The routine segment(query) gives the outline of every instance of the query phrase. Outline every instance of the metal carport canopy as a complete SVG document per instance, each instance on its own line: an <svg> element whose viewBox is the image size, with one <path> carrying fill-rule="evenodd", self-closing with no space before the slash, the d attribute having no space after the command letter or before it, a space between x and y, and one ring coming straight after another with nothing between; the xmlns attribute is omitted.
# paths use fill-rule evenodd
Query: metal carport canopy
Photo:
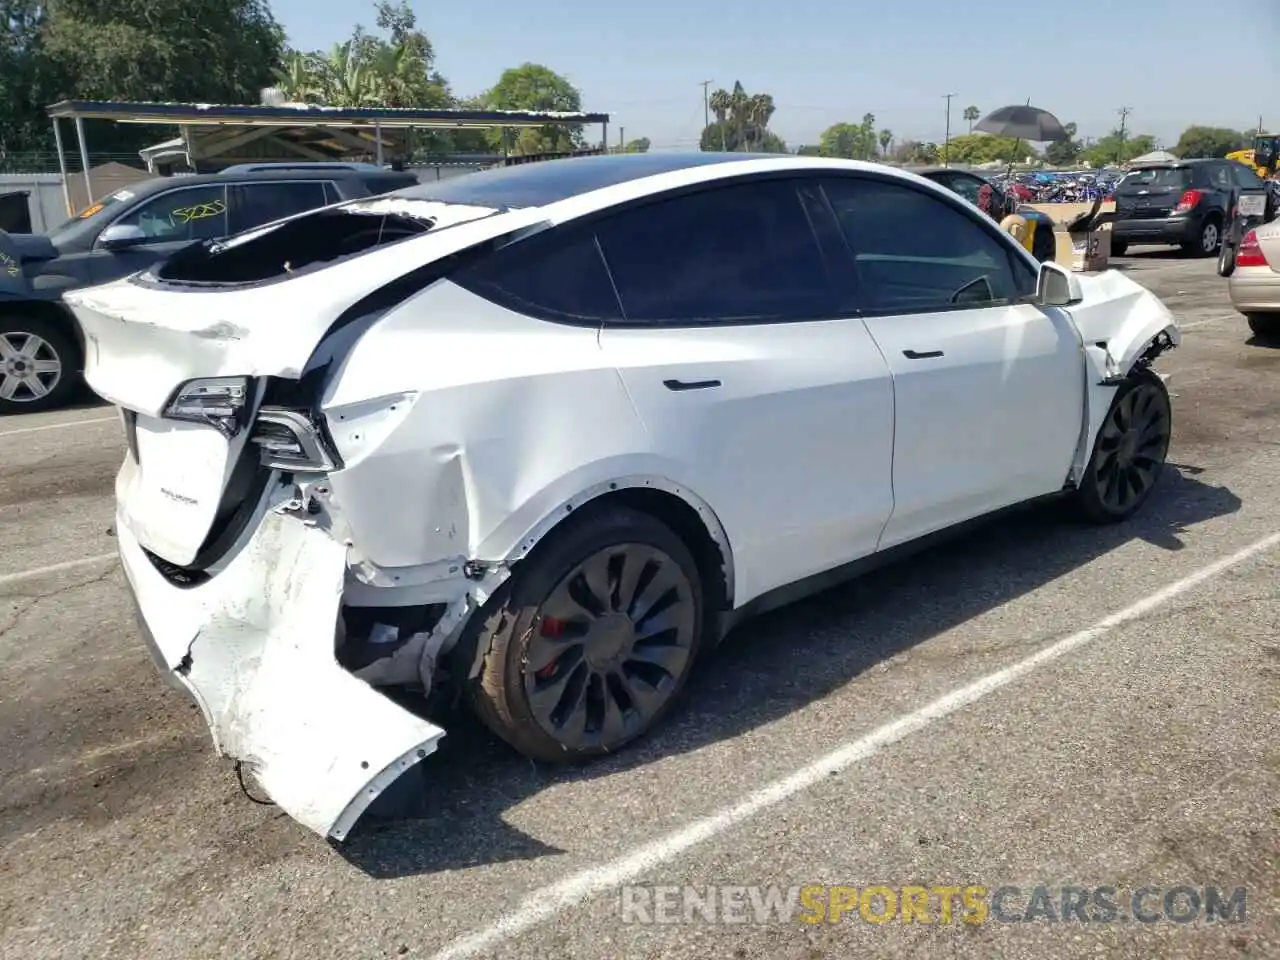
<svg viewBox="0 0 1280 960"><path fill-rule="evenodd" d="M64 100L49 107L65 190L67 172L59 119L74 120L88 197L92 198L87 147L82 123L87 118L126 123L202 126L238 125L253 126L361 128L406 128L410 127L491 129L496 128L523 128L552 125L602 124L602 144L607 144L608 113L544 111L493 111L368 107L353 108L310 105L235 105L114 101Z"/></svg>

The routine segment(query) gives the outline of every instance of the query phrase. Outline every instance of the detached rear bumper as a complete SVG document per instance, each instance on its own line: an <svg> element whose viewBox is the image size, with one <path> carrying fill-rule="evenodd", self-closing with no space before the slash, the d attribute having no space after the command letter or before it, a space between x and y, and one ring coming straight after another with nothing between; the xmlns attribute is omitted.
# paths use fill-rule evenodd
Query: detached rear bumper
<svg viewBox="0 0 1280 960"><path fill-rule="evenodd" d="M334 658L335 634L346 571L346 548L315 527L279 512L269 512L250 540L225 569L201 585L180 588L165 578L148 559L122 516L116 519L119 550L146 642L159 669L171 684L182 688L199 704L219 754L242 761L269 796L295 819L322 836L343 840L370 803L404 772L433 751L445 730L411 714L341 667Z"/></svg>

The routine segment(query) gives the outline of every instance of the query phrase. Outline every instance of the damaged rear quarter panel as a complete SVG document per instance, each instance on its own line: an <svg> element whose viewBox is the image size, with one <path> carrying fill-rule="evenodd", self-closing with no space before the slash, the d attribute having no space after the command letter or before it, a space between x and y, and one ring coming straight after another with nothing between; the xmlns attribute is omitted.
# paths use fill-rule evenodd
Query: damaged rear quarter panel
<svg viewBox="0 0 1280 960"><path fill-rule="evenodd" d="M622 478L648 477L678 487L685 468L649 452L650 442L615 369L605 362L595 329L550 323L513 314L447 281L440 281L387 314L364 334L336 371L322 405L327 425L347 466L330 477L335 505L342 511L361 555L380 568L409 568L455 557L501 563L523 547L532 530L541 533L570 500ZM414 397L393 430L383 430L389 414L375 398L388 395ZM372 431L382 430L379 442L371 443ZM697 507L697 494L685 498Z"/></svg>

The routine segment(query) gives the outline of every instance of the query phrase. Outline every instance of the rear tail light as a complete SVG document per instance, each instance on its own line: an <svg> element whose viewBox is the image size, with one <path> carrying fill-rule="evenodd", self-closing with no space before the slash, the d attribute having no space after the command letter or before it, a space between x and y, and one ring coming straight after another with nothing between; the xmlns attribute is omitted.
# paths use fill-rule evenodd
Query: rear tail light
<svg viewBox="0 0 1280 960"><path fill-rule="evenodd" d="M1194 189L1189 189L1183 193L1173 211L1173 215L1182 214L1190 211L1198 204L1204 195L1202 191Z"/></svg>
<svg viewBox="0 0 1280 960"><path fill-rule="evenodd" d="M248 399L248 379L243 377L202 379L190 381L180 386L165 411L164 416L168 419L209 424L215 427L228 439L234 436L244 425Z"/></svg>
<svg viewBox="0 0 1280 960"><path fill-rule="evenodd" d="M338 468L338 459L320 430L303 412L278 408L262 408L255 421L249 440L260 448L261 463L270 469L289 472L318 473L329 472Z"/></svg>
<svg viewBox="0 0 1280 960"><path fill-rule="evenodd" d="M1250 230L1243 238L1237 251L1236 260L1236 267L1247 267L1270 266L1261 248L1255 230Z"/></svg>

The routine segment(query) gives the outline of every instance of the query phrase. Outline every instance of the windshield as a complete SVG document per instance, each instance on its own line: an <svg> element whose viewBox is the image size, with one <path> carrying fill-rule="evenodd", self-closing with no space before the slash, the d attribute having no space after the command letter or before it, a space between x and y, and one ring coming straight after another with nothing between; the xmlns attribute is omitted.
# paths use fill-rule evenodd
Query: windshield
<svg viewBox="0 0 1280 960"><path fill-rule="evenodd" d="M137 194L127 189L121 189L99 199L59 225L52 233L58 233L120 206L134 198Z"/></svg>
<svg viewBox="0 0 1280 960"><path fill-rule="evenodd" d="M1139 189L1177 188L1186 188L1191 184L1192 172L1189 167L1149 167L1130 172L1120 184L1120 189L1127 191Z"/></svg>

